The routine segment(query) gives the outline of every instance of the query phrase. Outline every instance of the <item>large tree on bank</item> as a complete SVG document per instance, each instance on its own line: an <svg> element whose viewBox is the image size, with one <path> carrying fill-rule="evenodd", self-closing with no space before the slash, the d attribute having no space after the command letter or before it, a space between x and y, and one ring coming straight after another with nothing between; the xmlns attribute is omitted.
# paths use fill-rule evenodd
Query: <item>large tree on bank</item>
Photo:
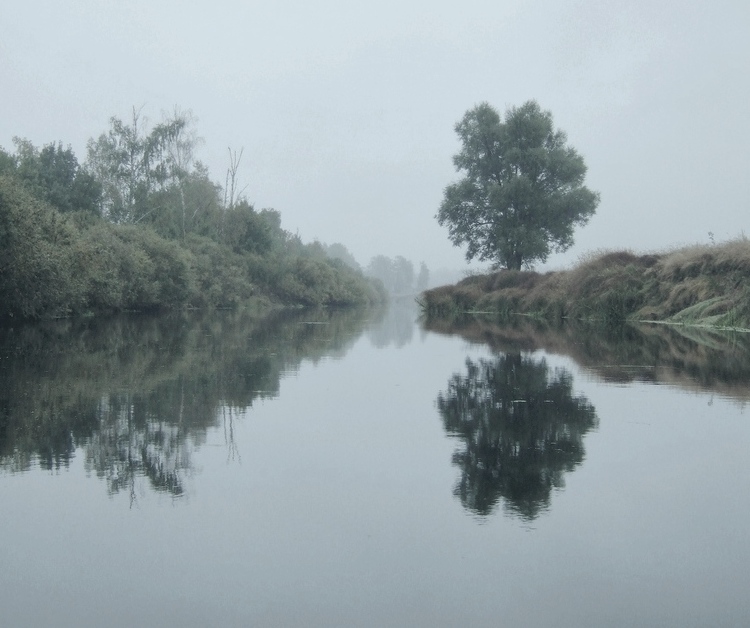
<svg viewBox="0 0 750 628"><path fill-rule="evenodd" d="M567 142L564 131L554 129L551 113L540 109L534 100L508 110L503 121L492 106L484 102L468 111L455 128L463 146L453 159L456 169L464 174L463 179L445 188L444 199L436 216L439 223L448 227L450 240L457 246L467 245L466 258L492 262L497 266L518 270L536 261L545 262L551 251L560 252L572 246L574 226L584 225L594 213L600 196L583 185L586 169L583 158Z"/></svg>

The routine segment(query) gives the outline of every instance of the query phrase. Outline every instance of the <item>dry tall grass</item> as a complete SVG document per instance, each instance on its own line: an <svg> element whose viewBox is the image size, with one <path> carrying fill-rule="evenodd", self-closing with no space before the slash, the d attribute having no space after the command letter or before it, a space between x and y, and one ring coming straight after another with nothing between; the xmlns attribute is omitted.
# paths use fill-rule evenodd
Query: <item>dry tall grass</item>
<svg viewBox="0 0 750 628"><path fill-rule="evenodd" d="M750 241L745 236L720 244L688 246L662 253L638 255L630 251L600 251L585 257L571 270L545 273L505 271L469 277L454 286L446 286L428 291L422 296L427 315L452 316L474 311L492 312L501 318L517 312L548 318L576 318L612 322L624 320L647 320L711 325L719 327L750 328Z"/></svg>

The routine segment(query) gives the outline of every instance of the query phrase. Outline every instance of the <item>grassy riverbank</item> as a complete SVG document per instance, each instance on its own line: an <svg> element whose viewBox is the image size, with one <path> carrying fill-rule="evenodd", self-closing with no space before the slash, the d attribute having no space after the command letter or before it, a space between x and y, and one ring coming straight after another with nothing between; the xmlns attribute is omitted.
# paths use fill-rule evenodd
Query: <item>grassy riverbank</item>
<svg viewBox="0 0 750 628"><path fill-rule="evenodd" d="M468 277L455 285L436 288L423 293L419 301L427 318L457 318L467 313L482 312L500 320L515 313L550 319L570 318L601 321L607 323L623 321L651 321L748 329L750 324L750 241L745 236L725 243L686 247L659 254L637 255L629 251L606 252L590 255L570 270L541 273L530 271L503 271Z"/></svg>

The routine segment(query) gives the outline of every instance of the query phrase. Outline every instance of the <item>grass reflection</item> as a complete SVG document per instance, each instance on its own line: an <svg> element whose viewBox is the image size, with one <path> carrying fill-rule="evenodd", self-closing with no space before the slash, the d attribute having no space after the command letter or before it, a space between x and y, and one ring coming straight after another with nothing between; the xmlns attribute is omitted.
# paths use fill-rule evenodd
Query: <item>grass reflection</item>
<svg viewBox="0 0 750 628"><path fill-rule="evenodd" d="M750 400L750 334L691 327L659 325L635 325L595 326L572 322L554 325L524 317L517 317L502 326L473 316L456 323L431 321L425 326L428 330L444 334L457 334L473 343L486 345L498 352L543 350L549 353L569 356L584 370L604 381L623 383L637 381L675 385L688 390L713 392L743 402Z"/></svg>

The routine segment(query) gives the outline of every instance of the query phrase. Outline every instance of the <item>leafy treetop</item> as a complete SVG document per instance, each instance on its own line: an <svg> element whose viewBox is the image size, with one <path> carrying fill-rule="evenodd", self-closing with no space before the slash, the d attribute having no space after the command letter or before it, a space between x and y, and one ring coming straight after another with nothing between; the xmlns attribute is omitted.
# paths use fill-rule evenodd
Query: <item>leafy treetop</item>
<svg viewBox="0 0 750 628"><path fill-rule="evenodd" d="M447 187L437 217L439 224L448 226L450 239L456 246L467 245L466 258L492 261L498 266L518 270L537 261L545 262L551 251L563 252L573 245L573 227L585 224L595 211L600 196L583 185L586 169L583 158L567 142L564 131L554 129L551 113L544 110L533 100L507 110L504 122L492 106L484 102L468 111L455 128L463 146L453 159L457 170L465 175L463 179Z"/></svg>

